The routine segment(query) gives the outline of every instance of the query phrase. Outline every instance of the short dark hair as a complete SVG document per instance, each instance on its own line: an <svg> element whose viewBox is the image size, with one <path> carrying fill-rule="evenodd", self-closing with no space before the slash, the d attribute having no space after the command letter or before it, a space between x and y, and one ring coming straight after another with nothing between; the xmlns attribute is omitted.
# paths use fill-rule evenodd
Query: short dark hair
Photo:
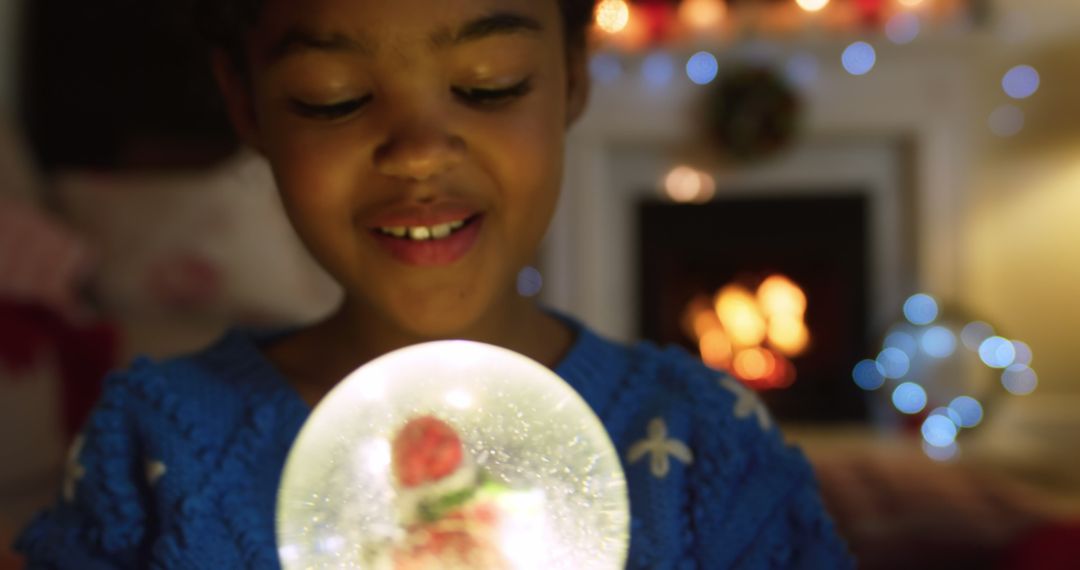
<svg viewBox="0 0 1080 570"><path fill-rule="evenodd" d="M194 15L197 29L201 36L215 48L223 49L232 56L237 65L244 62L243 37L257 22L264 0L194 0ZM575 49L582 48L585 44L588 27L591 23L595 0L557 0L562 12L567 47Z"/></svg>

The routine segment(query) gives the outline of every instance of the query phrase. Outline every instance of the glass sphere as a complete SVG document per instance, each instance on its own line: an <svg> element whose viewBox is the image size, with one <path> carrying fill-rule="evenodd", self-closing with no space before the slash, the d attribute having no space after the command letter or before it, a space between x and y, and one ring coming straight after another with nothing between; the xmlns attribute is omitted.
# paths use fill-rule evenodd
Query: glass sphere
<svg viewBox="0 0 1080 570"><path fill-rule="evenodd" d="M629 539L629 511L625 478L617 454L601 422L577 392L547 368L513 351L469 341L440 341L408 347L371 361L336 386L311 414L289 454L278 495L276 528L282 568L433 569L467 568L509 570L560 568L611 570L624 567Z"/></svg>

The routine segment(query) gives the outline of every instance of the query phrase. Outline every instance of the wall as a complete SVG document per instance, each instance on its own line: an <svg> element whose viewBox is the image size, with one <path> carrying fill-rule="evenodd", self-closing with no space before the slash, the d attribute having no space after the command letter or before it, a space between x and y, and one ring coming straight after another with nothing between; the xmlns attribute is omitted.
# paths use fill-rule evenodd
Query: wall
<svg viewBox="0 0 1080 570"><path fill-rule="evenodd" d="M0 113L6 112L13 107L15 94L16 66L16 50L19 39L18 13L22 0L0 0Z"/></svg>

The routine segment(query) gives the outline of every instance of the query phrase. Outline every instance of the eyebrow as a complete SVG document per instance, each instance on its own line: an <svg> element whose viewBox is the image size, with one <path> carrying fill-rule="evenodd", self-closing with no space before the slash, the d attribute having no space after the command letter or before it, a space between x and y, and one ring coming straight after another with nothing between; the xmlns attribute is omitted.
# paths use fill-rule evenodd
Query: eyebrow
<svg viewBox="0 0 1080 570"><path fill-rule="evenodd" d="M355 53L361 55L370 55L374 53L374 47L371 43L343 33L320 33L298 28L293 28L288 31L271 46L267 53L267 60L273 62L298 52L310 50L334 53Z"/></svg>
<svg viewBox="0 0 1080 570"><path fill-rule="evenodd" d="M537 19L525 15L509 12L498 12L485 15L469 21L454 30L448 28L439 30L431 35L430 42L436 48L443 49L481 40L494 36L520 34L539 34L545 29ZM298 52L309 50L333 53L349 53L368 56L373 55L376 50L375 44L365 38L339 32L321 33L301 28L292 28L273 44L267 53L267 59L272 62L276 61Z"/></svg>
<svg viewBox="0 0 1080 570"><path fill-rule="evenodd" d="M448 30L442 30L432 35L431 41L436 47L443 48L481 40L492 36L520 34L540 34L544 29L543 25L537 20L531 17L511 12L498 12L479 17L464 24L457 31L452 33Z"/></svg>

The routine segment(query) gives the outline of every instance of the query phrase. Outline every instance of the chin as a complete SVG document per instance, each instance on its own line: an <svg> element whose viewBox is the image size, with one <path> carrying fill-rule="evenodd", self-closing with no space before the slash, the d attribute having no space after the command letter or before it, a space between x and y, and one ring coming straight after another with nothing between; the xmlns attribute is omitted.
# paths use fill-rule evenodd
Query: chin
<svg viewBox="0 0 1080 570"><path fill-rule="evenodd" d="M400 329L410 335L421 339L432 340L465 338L469 336L469 331L474 329L483 316L485 307L471 307L466 302L452 301L448 303L424 303L421 307L414 304L394 313L391 317Z"/></svg>

